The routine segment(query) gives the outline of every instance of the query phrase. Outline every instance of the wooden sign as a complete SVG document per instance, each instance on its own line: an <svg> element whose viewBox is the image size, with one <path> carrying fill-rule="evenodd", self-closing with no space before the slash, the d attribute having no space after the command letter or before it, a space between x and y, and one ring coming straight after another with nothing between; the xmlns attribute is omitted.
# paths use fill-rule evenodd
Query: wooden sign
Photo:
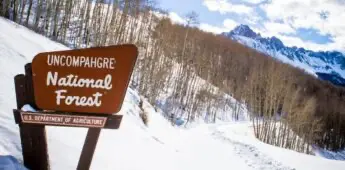
<svg viewBox="0 0 345 170"><path fill-rule="evenodd" d="M135 45L120 45L118 46L113 46L73 50L41 53L35 56L32 63L25 64L25 75L22 74L16 75L14 79L17 103L17 109L13 110L15 121L19 126L24 164L28 169L36 169L49 170L49 165L45 125L56 126L79 127L84 127L89 128L80 157L77 168L79 170L89 169L100 133L102 129L118 129L122 120L123 115L115 115L121 108L138 54L138 50ZM35 108L38 112L31 112L21 111L22 107L27 104Z"/></svg>
<svg viewBox="0 0 345 170"><path fill-rule="evenodd" d="M33 81L35 102L38 108L42 110L49 110L69 112L109 114L117 113L120 109L122 105L133 69L137 58L138 51L135 45L119 45L113 46L64 51L41 53L35 56L32 63Z"/></svg>

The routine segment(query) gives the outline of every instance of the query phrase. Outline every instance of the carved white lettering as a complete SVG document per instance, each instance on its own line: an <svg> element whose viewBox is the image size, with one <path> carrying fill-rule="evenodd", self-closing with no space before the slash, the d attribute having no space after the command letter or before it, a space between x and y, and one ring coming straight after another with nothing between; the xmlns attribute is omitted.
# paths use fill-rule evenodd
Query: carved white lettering
<svg viewBox="0 0 345 170"><path fill-rule="evenodd" d="M47 59L47 63L49 66L53 66L72 67L80 67L89 68L108 69L115 69L116 60L112 57L97 57L79 56L75 56L55 55L48 55Z"/></svg>
<svg viewBox="0 0 345 170"><path fill-rule="evenodd" d="M57 90L55 93L57 94L56 99L56 104L59 105L60 105L61 101L60 103L61 100L67 98L61 94L64 93L68 92L66 91L68 90Z"/></svg>
<svg viewBox="0 0 345 170"><path fill-rule="evenodd" d="M71 74L64 77L59 77L58 72L53 72L55 73L49 72L48 71L47 78L47 83L46 81L47 86L53 85L51 86L68 87L78 87L85 88L83 87L90 88L96 88L110 90L112 89L112 76L109 74L104 77L104 79L90 79L80 78L76 75Z"/></svg>
<svg viewBox="0 0 345 170"><path fill-rule="evenodd" d="M56 99L56 103L57 105L61 105L61 103L63 103L68 106L70 105L81 106L86 107L84 106L93 107L100 107L102 103L101 99L102 95L101 93L97 92L91 96L70 96L65 94L67 94L67 90L57 90L55 93L57 94Z"/></svg>
<svg viewBox="0 0 345 170"><path fill-rule="evenodd" d="M54 87L57 83L58 77L58 73L56 72L54 73L54 77L51 72L48 72L46 82L48 87L51 83Z"/></svg>

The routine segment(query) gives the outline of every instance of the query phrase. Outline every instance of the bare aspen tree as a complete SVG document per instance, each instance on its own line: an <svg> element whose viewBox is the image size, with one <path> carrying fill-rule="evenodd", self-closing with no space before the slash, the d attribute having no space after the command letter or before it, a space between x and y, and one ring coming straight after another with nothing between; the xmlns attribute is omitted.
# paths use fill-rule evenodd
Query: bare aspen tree
<svg viewBox="0 0 345 170"><path fill-rule="evenodd" d="M60 15L61 7L60 9L61 4L62 6L63 0L56 0L55 3L56 1L55 7L53 20L51 21L54 23L50 25L54 25L52 27L52 33L50 34L54 40L58 40L57 39L59 35L58 30L58 22Z"/></svg>
<svg viewBox="0 0 345 170"><path fill-rule="evenodd" d="M90 30L91 32L90 25L90 16L92 9L92 2L88 1L87 2L87 6L85 21L83 33L84 33L83 39L84 38L83 44L84 43L86 47L88 47L90 42Z"/></svg>
<svg viewBox="0 0 345 170"><path fill-rule="evenodd" d="M100 46L100 41L99 41L101 37L101 27L102 21L101 23L103 12L103 4L104 0L97 0L92 14L92 32L93 46Z"/></svg>
<svg viewBox="0 0 345 170"><path fill-rule="evenodd" d="M42 8L43 0L38 0L37 3L35 14L35 18L33 28L35 31L39 31L38 29L40 21L42 10Z"/></svg>
<svg viewBox="0 0 345 170"><path fill-rule="evenodd" d="M15 22L17 22L18 14L19 6L19 2L20 4L19 0L12 0L13 8L12 15L14 23Z"/></svg>
<svg viewBox="0 0 345 170"><path fill-rule="evenodd" d="M19 23L22 24L24 12L25 8L26 8L27 0L22 0L21 3L20 14ZM1 6L0 8L1 10Z"/></svg>
<svg viewBox="0 0 345 170"><path fill-rule="evenodd" d="M27 13L25 24L27 26L29 26L29 20L31 13L32 6L33 4L33 0L29 0L29 4L28 8Z"/></svg>
<svg viewBox="0 0 345 170"><path fill-rule="evenodd" d="M67 32L70 25L70 22L72 10L72 2L74 1L70 1L68 0L64 2L64 13L62 21L60 28L61 28L61 36L60 41L66 43Z"/></svg>
<svg viewBox="0 0 345 170"><path fill-rule="evenodd" d="M53 4L53 0L47 0L46 2L46 6L45 17L43 22L45 35L48 36L49 36L50 29L49 31L49 29L50 25L49 25L51 22L52 8Z"/></svg>
<svg viewBox="0 0 345 170"><path fill-rule="evenodd" d="M3 10L4 6L4 1L2 0L0 2L0 16L3 16L3 12L4 8Z"/></svg>
<svg viewBox="0 0 345 170"><path fill-rule="evenodd" d="M120 16L119 28L115 34L117 37L116 36L116 41L115 41L116 43L121 42L123 42L124 41L126 36L124 32L125 32L125 27L127 23L128 16L130 9L131 0L124 0L124 7L122 11L121 18Z"/></svg>
<svg viewBox="0 0 345 170"><path fill-rule="evenodd" d="M109 33L108 34L109 30L108 32L109 26L109 20L110 16L109 16L111 12L111 8L112 6L110 2L108 4L107 2L107 7L105 19L103 25L103 29L102 27L103 32L101 36L100 44L102 45L106 45L107 43L107 41Z"/></svg>
<svg viewBox="0 0 345 170"><path fill-rule="evenodd" d="M83 42L83 38L84 38L82 33L85 31L84 29L86 21L84 21L86 16L86 11L88 7L87 8L88 2L88 0L82 0L80 5L79 14L79 21L80 22L76 23L77 27L77 33L75 38L74 45L76 47L81 47L81 46Z"/></svg>
<svg viewBox="0 0 345 170"><path fill-rule="evenodd" d="M3 7L2 16L3 16L8 19L10 19L10 11L9 13L10 10L11 0L2 0L3 2L2 1Z"/></svg>
<svg viewBox="0 0 345 170"><path fill-rule="evenodd" d="M182 52L179 58L180 66L179 71L178 69L178 74L181 74L183 67L184 69L185 64L183 62L186 48L187 40L189 34L190 28L187 28L196 24L198 24L198 14L196 12L192 11L186 15L186 27L184 37L182 48Z"/></svg>
<svg viewBox="0 0 345 170"><path fill-rule="evenodd" d="M109 39L109 44L114 44L115 42L115 37L114 33L116 32L118 16L117 13L118 15L119 0L113 0L112 5L112 13L109 27L108 31L109 30L108 36L110 36Z"/></svg>

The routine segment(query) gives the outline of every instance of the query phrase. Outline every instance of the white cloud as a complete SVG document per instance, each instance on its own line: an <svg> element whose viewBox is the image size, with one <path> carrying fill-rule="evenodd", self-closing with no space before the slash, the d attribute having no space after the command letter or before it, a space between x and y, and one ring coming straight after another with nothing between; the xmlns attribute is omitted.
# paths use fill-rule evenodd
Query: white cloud
<svg viewBox="0 0 345 170"><path fill-rule="evenodd" d="M242 1L253 4L258 4L263 2L266 0L242 0Z"/></svg>
<svg viewBox="0 0 345 170"><path fill-rule="evenodd" d="M284 33L288 34L291 33L295 33L296 31L296 30L292 28L292 27L287 24L274 22L267 22L263 24L265 25L264 26L268 32L274 33L276 34L280 33Z"/></svg>
<svg viewBox="0 0 345 170"><path fill-rule="evenodd" d="M200 29L204 31L213 33L218 34L225 32L228 32L235 28L238 24L239 25L237 22L231 19L226 19L223 21L223 25L221 27L215 26L205 23L200 23L199 28ZM170 12L169 14L169 18L171 19L173 23L180 24L185 24L187 23L186 18L184 18L180 16L176 13L174 12ZM157 16L161 17L163 16L159 15Z"/></svg>
<svg viewBox="0 0 345 170"><path fill-rule="evenodd" d="M223 26L221 27L214 26L204 23L200 24L199 28L204 31L209 32L216 33L214 34L219 34L223 32L228 32L232 30L238 25L240 25L235 21L230 19L226 19L225 21L224 19Z"/></svg>
<svg viewBox="0 0 345 170"><path fill-rule="evenodd" d="M200 29L206 32L210 32L212 33L219 34L223 32L227 32L229 30L223 27L212 26L212 25L204 23L201 23L199 27Z"/></svg>
<svg viewBox="0 0 345 170"><path fill-rule="evenodd" d="M287 36L282 35L278 35L278 39L279 37L285 44L285 45L289 46L293 46L302 47L306 49L310 49L316 51L326 51L332 48L337 47L339 48L337 44L335 43L331 43L324 45L326 44L319 44L312 42L308 41L304 41L301 39L297 37Z"/></svg>
<svg viewBox="0 0 345 170"><path fill-rule="evenodd" d="M262 20L264 19L258 14L253 14L255 15L251 15L244 18L243 19L247 24L248 25L255 25L261 21Z"/></svg>
<svg viewBox="0 0 345 170"><path fill-rule="evenodd" d="M266 13L268 17L271 21L280 20L296 29L301 28L318 30L320 34L325 35L329 34L333 37L334 43L324 44L326 45L318 44L310 44L310 42L304 42L304 44L293 38L287 39L289 38L283 37L289 42L298 44L304 47L307 46L314 47L310 49L318 49L322 48L330 50L344 50L345 44L345 9L345 3L340 3L340 1L322 0L271 0L273 1L260 6ZM321 13L327 13L327 19L322 19L320 16Z"/></svg>
<svg viewBox="0 0 345 170"><path fill-rule="evenodd" d="M326 51L334 49L340 49L345 47L343 46L342 48L341 44L338 44L334 42L332 43L324 44L320 44L309 41L305 41L300 38L301 37L294 36L282 35L281 33L273 31L270 31L265 28L266 29L259 29L255 28L254 31L262 34L262 36L266 37L270 37L274 36L280 39L286 46L291 47L293 46L300 47L311 50L316 51ZM338 51L342 51L344 50L340 50Z"/></svg>
<svg viewBox="0 0 345 170"><path fill-rule="evenodd" d="M233 4L230 2L226 0L204 0L203 5L207 7L210 11L217 11L221 13L221 14L232 13L230 12L241 14L246 14L248 15L252 13L253 12L253 8L250 7L242 4Z"/></svg>
<svg viewBox="0 0 345 170"><path fill-rule="evenodd" d="M225 19L227 20L224 20L223 24L225 27L226 28L229 30L233 30L235 27L239 25L236 21L229 19Z"/></svg>
<svg viewBox="0 0 345 170"><path fill-rule="evenodd" d="M170 20L171 19L173 23L184 24L186 23L186 19L180 16L176 13L174 12L170 12L169 15Z"/></svg>

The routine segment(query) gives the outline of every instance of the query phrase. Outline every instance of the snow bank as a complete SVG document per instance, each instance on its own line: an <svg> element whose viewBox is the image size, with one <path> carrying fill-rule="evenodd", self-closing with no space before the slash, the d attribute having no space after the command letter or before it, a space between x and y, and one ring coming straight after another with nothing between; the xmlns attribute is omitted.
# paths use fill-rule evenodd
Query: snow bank
<svg viewBox="0 0 345 170"><path fill-rule="evenodd" d="M330 151L320 148L319 148L315 146L313 146L313 151L317 157L318 156L323 157L329 159L336 160L340 160L345 161L345 150L337 152L334 152Z"/></svg>
<svg viewBox="0 0 345 170"><path fill-rule="evenodd" d="M20 163L19 162L17 159L12 156L0 156L0 169L3 170L27 170L27 168L26 168Z"/></svg>

